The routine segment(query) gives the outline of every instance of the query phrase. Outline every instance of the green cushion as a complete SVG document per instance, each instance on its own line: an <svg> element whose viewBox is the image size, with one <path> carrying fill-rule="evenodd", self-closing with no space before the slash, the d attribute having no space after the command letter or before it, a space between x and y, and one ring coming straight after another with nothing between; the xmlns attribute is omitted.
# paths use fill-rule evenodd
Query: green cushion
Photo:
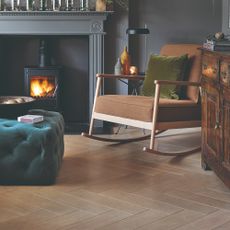
<svg viewBox="0 0 230 230"><path fill-rule="evenodd" d="M154 81L157 80L183 80L186 68L186 65L188 61L188 55L186 54L178 57L176 56L167 56L151 55L149 59L148 66L142 90L141 95L148 96L154 96L155 94L155 86ZM175 99L179 99L179 93L180 89L177 86L173 85L165 85L161 87L160 97L163 98Z"/></svg>

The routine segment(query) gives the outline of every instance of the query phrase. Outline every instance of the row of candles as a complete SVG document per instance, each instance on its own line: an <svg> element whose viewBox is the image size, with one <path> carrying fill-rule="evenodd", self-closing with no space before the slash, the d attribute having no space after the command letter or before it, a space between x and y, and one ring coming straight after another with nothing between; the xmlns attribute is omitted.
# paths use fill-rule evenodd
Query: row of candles
<svg viewBox="0 0 230 230"><path fill-rule="evenodd" d="M78 10L85 11L89 10L89 0L4 0L0 0L0 9L3 11L18 11L16 10L27 11L31 10L38 11L45 11L43 10L50 11L57 11Z"/></svg>

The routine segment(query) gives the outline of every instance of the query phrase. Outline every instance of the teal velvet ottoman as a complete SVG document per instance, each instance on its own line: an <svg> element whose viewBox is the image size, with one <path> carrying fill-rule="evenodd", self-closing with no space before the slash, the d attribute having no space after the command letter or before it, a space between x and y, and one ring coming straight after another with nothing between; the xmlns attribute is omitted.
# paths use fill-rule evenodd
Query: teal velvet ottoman
<svg viewBox="0 0 230 230"><path fill-rule="evenodd" d="M31 124L21 123L15 120L4 119L0 119L0 184L34 184L32 185L50 184L54 183L57 175L60 168L64 151L64 121L62 115L57 112L34 109L35 110L30 110L28 114L44 115L44 121L39 123Z"/></svg>

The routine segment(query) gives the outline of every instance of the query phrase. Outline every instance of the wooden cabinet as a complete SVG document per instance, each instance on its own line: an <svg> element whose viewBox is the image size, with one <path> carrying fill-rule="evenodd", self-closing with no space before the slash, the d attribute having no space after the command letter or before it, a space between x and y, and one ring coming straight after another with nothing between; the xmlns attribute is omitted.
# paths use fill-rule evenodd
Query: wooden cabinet
<svg viewBox="0 0 230 230"><path fill-rule="evenodd" d="M202 50L202 82L201 80L202 88L202 167L205 169L211 168L223 180L226 185L230 187L230 54L222 52L214 52Z"/></svg>

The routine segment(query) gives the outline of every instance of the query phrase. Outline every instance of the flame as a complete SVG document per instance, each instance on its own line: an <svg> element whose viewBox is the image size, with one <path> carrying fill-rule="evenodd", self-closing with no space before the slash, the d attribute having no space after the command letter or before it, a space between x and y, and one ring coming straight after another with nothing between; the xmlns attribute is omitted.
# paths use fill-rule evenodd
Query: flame
<svg viewBox="0 0 230 230"><path fill-rule="evenodd" d="M32 97L42 97L53 96L55 89L55 85L53 81L49 81L48 79L38 78L31 80L30 89L30 93Z"/></svg>

